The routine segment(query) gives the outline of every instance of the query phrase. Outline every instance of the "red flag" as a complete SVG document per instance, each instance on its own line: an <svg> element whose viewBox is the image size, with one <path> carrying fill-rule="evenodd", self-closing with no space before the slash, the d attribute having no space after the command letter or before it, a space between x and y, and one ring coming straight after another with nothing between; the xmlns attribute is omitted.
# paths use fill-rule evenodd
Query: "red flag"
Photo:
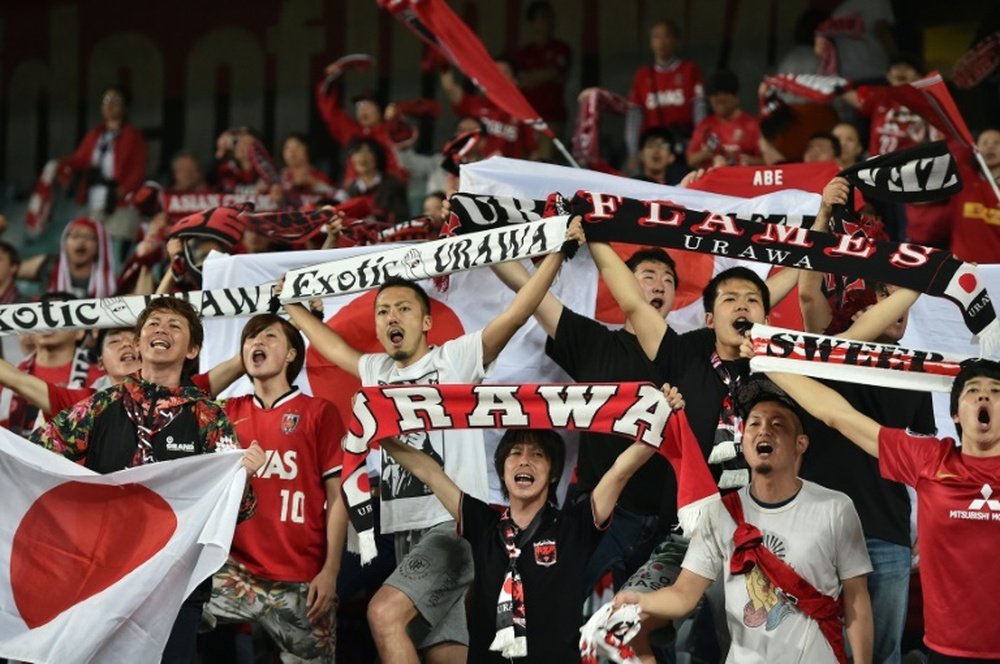
<svg viewBox="0 0 1000 664"><path fill-rule="evenodd" d="M889 88L888 95L900 104L905 106L925 119L952 139L964 142L970 146L974 144L974 140L939 72L935 71L927 76L909 84Z"/></svg>
<svg viewBox="0 0 1000 664"><path fill-rule="evenodd" d="M377 0L378 4L389 11L409 29L472 79L482 92L501 109L522 121L530 124L537 130L551 135L551 131L514 83L503 75L480 40L443 0Z"/></svg>

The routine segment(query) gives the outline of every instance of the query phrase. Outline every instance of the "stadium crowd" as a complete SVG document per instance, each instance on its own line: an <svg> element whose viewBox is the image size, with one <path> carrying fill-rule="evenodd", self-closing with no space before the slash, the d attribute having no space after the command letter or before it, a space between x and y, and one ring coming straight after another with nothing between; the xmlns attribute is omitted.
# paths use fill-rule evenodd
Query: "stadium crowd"
<svg viewBox="0 0 1000 664"><path fill-rule="evenodd" d="M397 277L383 281L371 303L379 352L367 352L323 321L321 305L294 304L247 319L236 356L216 366L198 366L205 335L197 310L181 298L155 298L133 326L4 336L0 364L0 425L99 473L240 447L250 479L227 563L184 601L163 654L163 662L571 662L580 658L580 629L601 605L633 607L631 652L611 629L601 656L620 662L951 662L1000 661L996 614L1000 572L986 560L1000 533L1000 506L991 496L1000 486L1000 364L987 358L964 362L951 390L950 411L958 432L936 430L930 393L777 373L750 374L748 330L788 296L802 331L882 344L899 344L918 291L872 280L786 268L762 277L746 267L733 267L686 286L702 293L704 327L680 333L669 324L686 252L587 241L576 216L566 229L567 247L581 245L625 318L612 328L571 309L549 290L573 251L551 253L535 264L494 264L497 293L514 299L480 330L432 344L434 298L420 284ZM310 93L342 160L331 173L319 169L306 134L287 135L273 158L254 127L235 127L219 135L209 165L205 145L176 152L164 182L151 181L144 134L128 121L129 91L111 84L101 99L102 122L42 173L25 220L0 217L5 225L61 235L57 253L29 256L0 239L0 305L198 291L208 253L264 253L434 241L446 234L464 166L496 156L561 163L567 149L580 167L654 184L696 189L733 173L800 165L820 203L810 229L940 249L969 264L1000 263L1000 122L977 128L971 145L909 107L904 93L927 76L919 56L898 50L887 0L845 0L830 14L809 10L796 23L796 45L761 82L685 60L681 31L668 19L649 26L650 63L635 71L629 90L567 90L573 47L554 37L555 11L543 0L526 6L527 42L493 62L517 86L552 131L541 132L504 109L442 58L437 64L442 99L386 100L374 90L343 100L342 81L372 66L366 54L345 55L329 65ZM582 430L569 487L558 488L570 455L559 431L510 428L490 460L479 430L427 431L385 440L369 459L378 556L369 566L347 549L348 513L341 484L349 413L295 386L310 353L367 386L486 383L495 360L531 318L544 332L547 358L578 383L652 382L685 418L724 500L706 508L694 533L679 530L679 476L653 446L600 432ZM868 160L936 142L945 141L963 185L960 192L929 202L865 198L845 174ZM458 117L452 137L433 155L416 151L423 119L440 117L442 102ZM60 187L74 183L79 214L68 220L49 213ZM325 217L296 235L280 225L296 211ZM216 399L244 373L253 385L250 394ZM489 505L489 474L497 476L506 504ZM757 85L759 108L741 108L740 90ZM269 223L241 225L243 211L275 215ZM623 130L616 138L600 125L614 115Z"/></svg>

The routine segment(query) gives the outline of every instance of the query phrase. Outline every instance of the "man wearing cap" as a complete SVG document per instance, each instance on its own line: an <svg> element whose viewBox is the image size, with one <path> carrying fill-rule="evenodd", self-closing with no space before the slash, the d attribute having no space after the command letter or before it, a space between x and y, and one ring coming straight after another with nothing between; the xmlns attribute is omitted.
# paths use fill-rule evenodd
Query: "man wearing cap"
<svg viewBox="0 0 1000 664"><path fill-rule="evenodd" d="M751 469L751 483L708 508L684 558L681 574L674 585L651 593L622 592L616 597L615 604L638 604L643 615L676 620L690 613L714 579L721 577L724 582L727 623L733 639L727 662L847 662L842 630L845 626L854 661L871 661L872 621L865 576L872 570L857 514L848 496L796 477L802 456L808 446L797 404L767 380L753 380L741 387L737 397L745 419L742 451Z"/></svg>
<svg viewBox="0 0 1000 664"><path fill-rule="evenodd" d="M708 95L711 113L696 126L687 149L687 162L693 168L729 165L756 165L764 163L760 147L761 134L757 118L742 111L739 106L739 81L736 74L728 70L720 70L709 80Z"/></svg>
<svg viewBox="0 0 1000 664"><path fill-rule="evenodd" d="M775 382L799 400L805 410L839 432L870 455L877 458L882 477L915 487L918 502L917 527L920 534L921 572L924 602L924 641L930 650L929 662L1000 661L1000 633L996 628L996 590L1000 585L1000 568L994 563L1000 528L1000 502L995 495L1000 483L1000 362L981 359L964 361L951 389L950 413L956 425L960 446L952 439L916 435L904 429L886 426L857 411L847 400L833 390L805 376L776 373L771 376Z"/></svg>

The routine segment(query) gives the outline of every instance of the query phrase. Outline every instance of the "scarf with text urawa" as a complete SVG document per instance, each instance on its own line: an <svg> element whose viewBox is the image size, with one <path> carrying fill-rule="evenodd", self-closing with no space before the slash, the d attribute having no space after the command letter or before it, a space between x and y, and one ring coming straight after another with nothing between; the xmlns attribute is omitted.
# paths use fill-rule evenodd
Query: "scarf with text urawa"
<svg viewBox="0 0 1000 664"><path fill-rule="evenodd" d="M579 191L570 204L570 213L583 215L585 233L589 241L622 242L687 250L789 267L853 276L876 282L896 285L951 300L961 309L966 326L978 336L985 356L1000 350L1000 329L990 297L973 264L961 261L946 251L909 243L897 243L839 234L817 232L802 228L735 219L732 215L687 209L665 201L634 199L591 191Z"/></svg>
<svg viewBox="0 0 1000 664"><path fill-rule="evenodd" d="M358 536L357 545L363 563L367 564L376 554L374 539L374 507L370 493L365 461L371 445L378 440L412 432L442 429L568 429L618 435L652 445L671 463L678 479L678 517L684 531L691 534L703 506L719 498L713 479L683 411L673 412L660 390L651 383L632 383L615 384L561 384L545 385L463 384L374 386L362 388L355 397L351 423L343 442L344 458L342 489L350 522Z"/></svg>

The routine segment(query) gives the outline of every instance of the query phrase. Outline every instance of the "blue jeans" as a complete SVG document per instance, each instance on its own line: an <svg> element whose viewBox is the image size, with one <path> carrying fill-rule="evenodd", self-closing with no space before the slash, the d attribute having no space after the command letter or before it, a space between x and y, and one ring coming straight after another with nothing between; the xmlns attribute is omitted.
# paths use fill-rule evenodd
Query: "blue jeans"
<svg viewBox="0 0 1000 664"><path fill-rule="evenodd" d="M907 610L909 583L911 571L911 551L909 547L874 538L866 538L866 544L874 571L868 578L868 588L871 599L874 627L873 661L896 664L901 660L900 644Z"/></svg>
<svg viewBox="0 0 1000 664"><path fill-rule="evenodd" d="M612 521L584 570L583 579L585 592L589 594L607 570L612 570L615 591L620 589L625 582L649 557L653 549L659 542L657 526L658 517L639 515L616 506Z"/></svg>

